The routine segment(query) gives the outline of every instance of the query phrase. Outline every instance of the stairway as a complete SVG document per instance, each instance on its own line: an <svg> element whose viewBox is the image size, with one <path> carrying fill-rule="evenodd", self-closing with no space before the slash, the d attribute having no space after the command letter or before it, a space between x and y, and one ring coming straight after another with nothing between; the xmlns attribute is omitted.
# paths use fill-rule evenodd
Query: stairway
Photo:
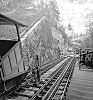
<svg viewBox="0 0 93 100"><path fill-rule="evenodd" d="M67 95L67 99L65 100L93 100L93 71L90 69L86 69L88 68L84 69L84 68L80 70L79 69L78 63L76 63L76 64L72 78L70 84Z"/></svg>

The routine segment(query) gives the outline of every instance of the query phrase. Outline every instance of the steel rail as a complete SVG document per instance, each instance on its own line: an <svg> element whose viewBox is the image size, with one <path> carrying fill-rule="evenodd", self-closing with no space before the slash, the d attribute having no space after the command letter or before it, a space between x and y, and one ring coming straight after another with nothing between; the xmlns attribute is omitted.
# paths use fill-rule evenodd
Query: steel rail
<svg viewBox="0 0 93 100"><path fill-rule="evenodd" d="M74 68L74 65L76 61L76 59L74 58L66 72L63 79L62 80L57 88L51 95L50 99L48 100L65 100L67 99L63 97L66 97L66 93L69 86L70 80L72 76ZM61 89L58 87L62 86L62 88ZM59 94L58 92L59 90Z"/></svg>
<svg viewBox="0 0 93 100"><path fill-rule="evenodd" d="M52 66L54 66L66 58L67 57L64 57L60 59L55 61L54 63L54 61L46 66L41 68L41 74L45 73L47 71L52 68L54 67Z"/></svg>
<svg viewBox="0 0 93 100"><path fill-rule="evenodd" d="M56 81L45 95L42 100L50 100L51 97L59 85L61 81L66 73L73 59L71 59L63 71L57 79Z"/></svg>
<svg viewBox="0 0 93 100"><path fill-rule="evenodd" d="M61 69L62 69L63 66L65 66L66 63L70 61L69 60L72 58L70 57L60 66L48 77L47 82L45 79L45 83L39 88L40 89L36 91L33 95L34 96L30 96L22 95L21 96L28 97L28 100L34 100L35 97L42 91L53 78L55 75L54 76L55 72L57 75L57 72ZM16 94L20 96L20 94L19 94L15 91L17 90L21 88L21 90L24 86L28 85L28 82L26 82L26 83L22 85L14 91L14 94ZM28 86L31 87L31 86L32 85ZM37 100L36 98L35 100ZM51 77L52 77L52 78L51 79ZM29 80L28 79L28 81L29 81ZM26 89L25 88L25 90L26 90ZM62 66L62 67L61 67L61 66Z"/></svg>
<svg viewBox="0 0 93 100"><path fill-rule="evenodd" d="M60 66L59 67L56 71L57 72L54 72L51 78L48 78L48 81L38 90L40 91L36 91L38 92L34 94L29 100L35 100L36 96L40 97L39 96L40 92L44 90L43 89L47 86L48 86L48 85L52 80L58 73L60 70L62 71L67 63L67 61L68 63L71 58L70 58L68 59Z"/></svg>
<svg viewBox="0 0 93 100"><path fill-rule="evenodd" d="M70 67L70 71L71 70L67 80L67 82L64 88L63 92L61 96L61 99L59 100L63 100L64 99L64 95L66 91L67 92L68 85L72 76L73 73L75 60L73 58L74 62L73 61Z"/></svg>
<svg viewBox="0 0 93 100"><path fill-rule="evenodd" d="M45 74L44 73L52 68L53 68L53 66L57 65L60 61L61 60L63 60L67 57L63 57L65 58L62 58L58 61L56 61L52 66L52 63L49 64L45 67L41 68L41 75ZM22 82L22 86L26 85L28 81L32 80L30 79L26 79L28 80L23 83ZM19 88L21 87L20 85Z"/></svg>
<svg viewBox="0 0 93 100"><path fill-rule="evenodd" d="M52 64L52 63L49 64L45 67L41 68L41 75L42 75L46 72L52 68L53 68L53 66L57 65L60 61L65 59L67 57L65 57L61 58L58 62L57 60L56 62ZM23 86L27 84L27 82L31 80L31 77L30 79L26 79L28 80L21 84L23 85ZM20 85L19 87L21 87ZM28 75L28 77L29 77L29 76Z"/></svg>

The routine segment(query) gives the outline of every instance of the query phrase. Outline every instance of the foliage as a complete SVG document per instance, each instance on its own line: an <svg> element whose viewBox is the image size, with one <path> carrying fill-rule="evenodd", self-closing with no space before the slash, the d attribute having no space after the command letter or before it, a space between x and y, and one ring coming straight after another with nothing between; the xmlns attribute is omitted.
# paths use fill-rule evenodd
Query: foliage
<svg viewBox="0 0 93 100"><path fill-rule="evenodd" d="M66 33L65 34L65 29L62 24L59 28L60 33L61 31L62 36L64 39L64 43L67 43L68 37Z"/></svg>
<svg viewBox="0 0 93 100"><path fill-rule="evenodd" d="M87 34L86 38L82 41L81 46L84 48L93 48L93 23L90 23L88 27Z"/></svg>
<svg viewBox="0 0 93 100"><path fill-rule="evenodd" d="M72 29L72 27L70 23L69 22L68 29L69 30L71 31Z"/></svg>
<svg viewBox="0 0 93 100"><path fill-rule="evenodd" d="M53 56L50 51L52 50L52 35L50 21L54 20L54 23L58 21L59 17L58 7L57 6L56 2L52 1L49 4L45 5L43 1L43 0L40 3L40 5L38 5L38 9L39 13L43 16L45 16L50 20L46 21L44 19L44 22L41 22L41 29L38 31L33 34L35 35L28 36L27 40L26 38L24 49L26 48L29 52L29 54L32 58L34 56L36 52L41 52L41 55L44 60L48 58L48 60L49 60L53 59L52 55ZM32 17L32 15L30 16L26 16L25 12L27 11L24 12L25 8L29 7L27 6L26 5L26 0L14 0L10 0L12 1L4 5L4 7L3 11L6 11L4 10L12 12L13 10L17 10L13 12L14 16L10 14L13 18L19 21L21 20L22 24L24 21L24 24L28 23L30 24L34 22L33 20L32 22L32 19L37 19L35 18L40 19L36 17L39 17L35 13L35 17L34 14ZM25 16L20 16L23 14ZM6 33L4 32L2 31L2 33ZM11 36L9 35L7 36L9 37ZM27 1L31 1L29 0L27 0ZM23 4L23 5L21 4L22 2ZM38 20L34 21L36 22ZM6 36L8 35L4 34ZM1 34L2 35L3 37L3 34ZM35 30L37 30L36 28ZM12 33L14 33L13 31ZM18 16L20 17L17 17Z"/></svg>
<svg viewBox="0 0 93 100"><path fill-rule="evenodd" d="M51 2L50 0L48 4L44 4L44 1L42 0L41 1L39 5L39 9L40 13L48 18L51 22L51 23L56 24L59 20L59 11L56 1L52 0Z"/></svg>
<svg viewBox="0 0 93 100"><path fill-rule="evenodd" d="M11 12L15 10L19 9L19 7L24 6L24 8L28 6L29 5L34 7L35 9L35 3L34 5L33 0L2 0L1 4L0 5L0 12L5 12L3 13Z"/></svg>
<svg viewBox="0 0 93 100"><path fill-rule="evenodd" d="M68 44L70 47L74 45L73 44L71 41L73 37L71 36L68 37L68 36L65 31L65 29L62 24L59 28L60 33L61 31L62 36L64 39L64 44L68 43Z"/></svg>
<svg viewBox="0 0 93 100"><path fill-rule="evenodd" d="M92 22L89 26L88 34L90 35L88 37L90 41L90 45L93 49L93 24Z"/></svg>
<svg viewBox="0 0 93 100"><path fill-rule="evenodd" d="M56 22L56 19L58 22L59 18L59 13L60 15L59 11L56 1L52 0L51 2L50 0L49 6L51 13L52 16L55 22Z"/></svg>

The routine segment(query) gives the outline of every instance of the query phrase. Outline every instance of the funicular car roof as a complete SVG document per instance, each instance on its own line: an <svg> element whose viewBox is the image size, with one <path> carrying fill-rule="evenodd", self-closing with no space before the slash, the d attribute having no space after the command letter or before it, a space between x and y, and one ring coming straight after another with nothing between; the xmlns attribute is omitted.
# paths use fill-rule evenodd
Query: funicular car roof
<svg viewBox="0 0 93 100"><path fill-rule="evenodd" d="M13 41L13 39L9 39L5 38L6 39L0 39L0 55L2 56L11 48L15 45L18 41L14 39ZM7 25L8 28L8 26L12 26L15 25L13 26L17 25L19 27L27 27L27 26L21 23L6 16L2 14L0 14L0 26L2 26L2 25L6 28L5 26ZM1 32L2 33L3 28L1 27L0 33ZM12 32L12 34L13 34L13 33ZM5 33L5 35L6 35L6 34ZM1 37L0 36L0 38L1 38Z"/></svg>
<svg viewBox="0 0 93 100"><path fill-rule="evenodd" d="M27 26L19 22L8 17L2 14L0 14L0 25L12 25L17 24L19 26L23 27L27 27Z"/></svg>
<svg viewBox="0 0 93 100"><path fill-rule="evenodd" d="M19 32L18 33L20 27L21 29L25 27L29 27L28 26L21 23L9 17L7 17L7 16L0 13L0 33L1 31L0 37L1 41L2 39L5 40L11 40L12 39L13 40L17 38L15 36L18 36ZM14 38L11 37L13 37L14 35ZM17 29L18 27L18 31ZM16 29L16 27L17 27L17 28ZM6 33L7 33L7 34L6 35ZM8 35L8 36L7 37L7 35Z"/></svg>

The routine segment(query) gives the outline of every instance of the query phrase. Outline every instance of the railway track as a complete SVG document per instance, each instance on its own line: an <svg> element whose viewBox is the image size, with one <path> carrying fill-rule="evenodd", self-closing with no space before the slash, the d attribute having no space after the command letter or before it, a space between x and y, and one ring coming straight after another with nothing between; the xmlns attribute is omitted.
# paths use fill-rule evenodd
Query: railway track
<svg viewBox="0 0 93 100"><path fill-rule="evenodd" d="M63 83L62 85L62 83L68 82L64 79L67 79L64 77L67 77L67 74L68 76L70 71L68 70L72 67L70 67L72 63L73 59L70 59L64 63L62 68L61 66L57 71L57 73L56 71L54 75L53 73L53 76L47 81L49 82L45 82L47 83L41 88L42 89L38 91L37 95L35 95L30 99L28 100L61 100L57 98L55 98L57 99L53 98L53 94L55 93L54 97L58 97L56 94L60 92L61 92L60 96L61 98L62 93L64 94L62 95L64 95L65 92L64 93L63 93L64 92L61 90L60 89L60 88L57 87L61 87L62 88ZM66 85L65 83L64 86L65 84L64 90L65 91Z"/></svg>
<svg viewBox="0 0 93 100"><path fill-rule="evenodd" d="M66 59L66 57L62 57L60 58L52 61L52 62L42 65L41 70L41 75L42 75L52 68L59 63L65 59ZM31 74L30 76L29 74L27 79L29 79L29 75L30 77L30 81L31 79Z"/></svg>
<svg viewBox="0 0 93 100"><path fill-rule="evenodd" d="M45 67L44 65L41 71L41 75L45 74L44 73L52 68L60 62L66 58L67 57L62 57L64 58L61 58L58 60L52 62L47 65L47 63ZM28 75L26 79L25 79L23 83L22 81L22 83L19 87L15 87L18 89L27 84L29 81L33 83L33 79L31 77L33 76L29 75ZM8 95L13 94L14 95L13 91L14 90L10 91L4 94L5 95L10 94Z"/></svg>
<svg viewBox="0 0 93 100"><path fill-rule="evenodd" d="M70 79L71 79L73 73L74 67L76 60L74 59L76 58L72 59L73 60L68 63L67 68L62 74L61 72L62 76L60 74L60 76L59 84L57 80L57 84L52 92L53 93L47 92L47 93L43 98L42 100L46 100L47 97L47 100L64 100L65 99L66 100L66 94L70 83Z"/></svg>
<svg viewBox="0 0 93 100"><path fill-rule="evenodd" d="M57 88L61 86L60 84L65 80L70 71L71 74L73 72L73 70L69 70L74 68L71 68L71 67L73 63L74 59L75 58L69 58L60 66L48 77L47 78L45 81L41 81L37 86L33 86L33 84L29 82L28 83L24 85L20 88L15 91L14 92L12 95L8 95L8 99L9 98L15 95L16 96L20 96L27 99L24 100L51 100L52 100L51 97L54 98L56 94L58 89ZM70 75L68 79L68 81L71 77L71 75ZM65 89L66 91L65 87L67 87L65 84L64 90L65 91ZM15 100L21 100L19 99L12 99ZM52 99L54 100L58 100L60 99ZM64 94L65 94L65 92L63 94L63 92L62 90L63 95ZM66 82L69 83L69 81ZM25 99L21 99L23 100ZM50 99L47 99L48 98Z"/></svg>
<svg viewBox="0 0 93 100"><path fill-rule="evenodd" d="M73 61L75 61L73 59L75 59L71 57L71 58L69 57L69 59L68 59L60 66L55 71L51 73L50 76L47 77L44 81L40 81L40 83L38 83L38 85L34 85L29 79L25 81L25 84L22 84L20 86L19 85L22 82L19 80L17 81L17 79L16 79L17 82L16 83L14 82L15 80L13 82L12 81L9 81L13 83L10 85L10 84L7 84L8 85L7 87L11 87L11 86L15 85L17 88L15 90L11 91L12 93L9 93L9 94L8 93L6 97L7 97L7 100L9 100L9 98L11 98L11 100L20 100L20 99L17 98L17 95L18 97L22 97L23 99L21 99L21 100L24 100L24 99L26 100L47 100L47 99L50 100L50 99L54 98L57 93L57 90L59 91L58 88L62 80L66 79L66 77L67 77L67 79L70 79L71 74L69 77L68 73L71 73L72 71L71 69L72 69L72 67L70 67ZM55 64L59 63L62 59L59 60L58 61L55 61L49 64L49 65L46 65L45 67L42 67L42 69L41 69L41 74L45 73L47 70L51 69ZM26 37L28 37L31 32L35 32L33 31L37 25L40 23L40 21L37 23L37 25L34 26L29 32L27 32L26 36L22 38L21 38L21 41L23 41L23 43L22 44L24 44L24 41L25 41ZM64 88L64 94L63 91L62 92L63 94L62 94L64 96L65 92L66 89ZM19 87L16 86L18 81L20 81L18 84ZM24 79L24 76L21 77ZM69 81L65 81L69 83ZM5 91L6 91L6 87L5 87ZM67 87L67 85L64 86ZM14 77L14 79L16 78ZM3 100L5 100L4 98ZM65 75L67 75L65 76ZM63 98L61 97L61 98ZM43 19L42 19L43 20ZM67 76L68 76L68 77ZM65 78L64 78L65 77ZM5 84L4 84L5 85ZM15 84L16 84L16 85ZM61 95L60 95L61 96ZM26 99L25 98L26 98ZM1 99L0 99L1 100ZM58 99L57 100L58 100Z"/></svg>
<svg viewBox="0 0 93 100"><path fill-rule="evenodd" d="M66 58L67 57L62 57L64 58L60 58L58 61L58 59L48 64L44 64L41 69L41 74L43 74L47 71L52 68L60 62Z"/></svg>

